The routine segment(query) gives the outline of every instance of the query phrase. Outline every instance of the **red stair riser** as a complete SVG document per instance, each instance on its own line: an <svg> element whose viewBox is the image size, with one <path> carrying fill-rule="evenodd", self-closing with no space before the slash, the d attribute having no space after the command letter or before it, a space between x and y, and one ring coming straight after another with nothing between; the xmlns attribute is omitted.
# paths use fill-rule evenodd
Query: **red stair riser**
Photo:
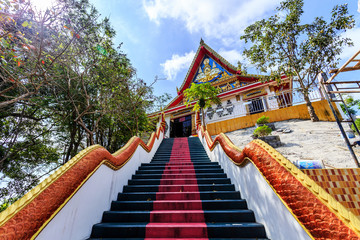
<svg viewBox="0 0 360 240"><path fill-rule="evenodd" d="M208 238L145 238L145 240L208 240Z"/></svg>
<svg viewBox="0 0 360 240"><path fill-rule="evenodd" d="M198 186L199 185L161 185L158 187L158 191L161 192L192 192L199 191Z"/></svg>
<svg viewBox="0 0 360 240"><path fill-rule="evenodd" d="M195 170L193 169L184 169L175 168L171 169L165 169L163 172L163 174L177 174L181 173L190 174L190 173L195 174Z"/></svg>
<svg viewBox="0 0 360 240"><path fill-rule="evenodd" d="M161 179L160 181L160 185L171 185L175 184L178 185L185 184L183 185L188 184L197 184L197 180L194 178L189 179L191 178L187 179Z"/></svg>
<svg viewBox="0 0 360 240"><path fill-rule="evenodd" d="M165 165L165 169L172 168L181 168L186 169L184 168L189 168L193 169L193 163L180 163L182 164L177 163L173 162L175 163L168 163Z"/></svg>
<svg viewBox="0 0 360 240"><path fill-rule="evenodd" d="M180 169L186 170L189 169L194 169L193 165L177 165L173 164L175 165L169 165L165 166L164 170Z"/></svg>
<svg viewBox="0 0 360 240"><path fill-rule="evenodd" d="M157 192L156 195L156 200L200 200L200 196L199 192L161 192Z"/></svg>
<svg viewBox="0 0 360 240"><path fill-rule="evenodd" d="M178 160L179 161L170 161L165 164L165 166L176 166L174 165L181 166L193 166L193 163L189 161L186 161L186 162Z"/></svg>
<svg viewBox="0 0 360 240"><path fill-rule="evenodd" d="M181 179L192 178L196 178L196 175L194 174L162 174L162 179Z"/></svg>
<svg viewBox="0 0 360 240"><path fill-rule="evenodd" d="M183 165L193 165L192 161L191 160L187 160L180 158L179 159L175 159L171 160L165 164L168 165L180 165L178 164Z"/></svg>
<svg viewBox="0 0 360 240"><path fill-rule="evenodd" d="M173 164L175 165L166 165L164 169L165 170L180 169L185 169L183 170L190 169L194 169L193 165L192 164L190 165L191 164L187 165L179 165L175 164L177 165Z"/></svg>
<svg viewBox="0 0 360 240"><path fill-rule="evenodd" d="M167 223L186 223L195 222L193 223L199 222L203 222L205 221L204 216L204 212L201 210L184 211L184 210L179 211L175 211L171 210L173 211L152 211L150 214L150 222Z"/></svg>
<svg viewBox="0 0 360 240"><path fill-rule="evenodd" d="M190 224L182 223L149 223L146 228L146 237L153 238L151 237L164 238L202 238L207 237L207 231L206 227L207 227L205 223L188 223Z"/></svg>
<svg viewBox="0 0 360 240"><path fill-rule="evenodd" d="M195 171L194 167L192 165L190 166L191 165L187 166L182 166L177 165L173 166L168 166L164 168L164 171L169 170L175 170L179 169L184 170L193 170Z"/></svg>
<svg viewBox="0 0 360 240"><path fill-rule="evenodd" d="M202 210L202 204L201 200L179 201L177 200L173 201L170 200L166 201L154 201L153 206L153 210Z"/></svg>
<svg viewBox="0 0 360 240"><path fill-rule="evenodd" d="M182 163L186 163L190 164L191 163L192 165L192 161L189 159L179 158L177 159L173 158L175 159L170 159L168 163L173 164L173 163L177 163L181 162Z"/></svg>

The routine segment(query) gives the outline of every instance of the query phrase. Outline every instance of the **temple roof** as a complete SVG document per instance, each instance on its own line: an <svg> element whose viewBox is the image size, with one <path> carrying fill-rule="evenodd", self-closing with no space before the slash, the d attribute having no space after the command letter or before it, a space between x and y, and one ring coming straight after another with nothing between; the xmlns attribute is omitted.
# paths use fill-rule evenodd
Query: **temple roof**
<svg viewBox="0 0 360 240"><path fill-rule="evenodd" d="M177 105L182 101L183 97L183 91L189 87L192 82L199 83L203 82L197 82L195 78L200 74L205 76L203 72L204 64L207 64L209 69L213 70L216 69L209 78L215 76L212 81L216 79L218 83L219 81L220 74L224 73L227 80L239 80L242 82L252 83L257 82L261 78L265 76L259 75L247 74L238 69L234 66L212 49L201 39L200 44L195 55L184 80L180 88L177 88L177 96L164 108L166 109L171 108Z"/></svg>

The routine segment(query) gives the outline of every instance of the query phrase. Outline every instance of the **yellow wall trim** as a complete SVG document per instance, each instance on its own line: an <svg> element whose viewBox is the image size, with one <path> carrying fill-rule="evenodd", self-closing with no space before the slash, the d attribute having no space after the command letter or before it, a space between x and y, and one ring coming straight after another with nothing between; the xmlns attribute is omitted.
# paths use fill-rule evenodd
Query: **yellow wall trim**
<svg viewBox="0 0 360 240"><path fill-rule="evenodd" d="M20 211L35 198L50 185L54 182L60 177L69 169L73 166L80 160L89 153L98 148L103 148L99 145L93 145L81 151L75 156L65 164L59 168L52 174L47 178L27 193L21 198L10 206L0 214L0 227L5 223L17 213Z"/></svg>
<svg viewBox="0 0 360 240"><path fill-rule="evenodd" d="M307 175L299 169L290 161L283 156L269 145L259 139L252 141L256 144L263 148L270 156L278 162L285 168L305 187L310 191L322 202L337 216L360 236L360 221L355 214L354 214L334 198L321 187Z"/></svg>
<svg viewBox="0 0 360 240"><path fill-rule="evenodd" d="M164 114L162 114L160 125L156 132L152 134L147 144L137 137L132 137L125 146L113 154L109 153L106 149L99 145L93 145L83 150L65 164L59 168L47 178L0 214L0 231L5 238L10 239L26 239L33 235L37 232L41 231L42 227L58 212L96 170L103 164L115 170L119 169L127 163L140 145L146 152L150 152L154 145L156 138L159 139L165 128L165 121ZM63 177L67 177L73 180L74 183L61 184L58 180ZM60 194L58 198L52 200L51 195L42 193L49 190ZM72 171L75 168L80 174ZM35 225L29 224L33 221ZM55 209L54 206L60 206ZM52 217L48 217L50 213Z"/></svg>
<svg viewBox="0 0 360 240"><path fill-rule="evenodd" d="M306 104L299 105L283 108L255 114L221 121L207 124L207 129L210 135L217 135L223 132L224 133L254 126L258 118L264 115L270 117L269 122L275 122L293 119L310 119ZM312 104L318 117L320 121L335 121L335 119L328 104L326 100L320 100L322 101L312 102ZM335 109L338 111L335 104L334 105Z"/></svg>

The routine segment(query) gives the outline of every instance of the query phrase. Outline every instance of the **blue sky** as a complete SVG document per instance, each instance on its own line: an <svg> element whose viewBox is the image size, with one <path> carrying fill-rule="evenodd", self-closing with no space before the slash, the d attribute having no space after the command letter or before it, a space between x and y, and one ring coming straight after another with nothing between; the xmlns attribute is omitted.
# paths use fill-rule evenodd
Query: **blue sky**
<svg viewBox="0 0 360 240"><path fill-rule="evenodd" d="M235 66L238 60L247 63L241 53L244 49L244 42L239 39L246 27L256 21L274 15L274 10L279 4L279 0L183 0L145 0L141 1L127 0L90 0L104 17L109 17L112 25L117 32L116 44L123 43L122 49L128 56L136 70L139 77L150 83L154 80L155 76L167 79L154 83L155 94L169 93L174 97L176 93L176 86L179 87L182 83L188 70L201 38L212 48ZM317 16L322 16L328 20L332 7L338 4L348 3L349 10L356 20L356 28L345 34L354 40L355 47L345 50L341 57L345 61L355 53L360 47L360 15L358 11L358 2L354 0L349 1L331 0L305 0L303 21L311 21ZM248 72L257 73L256 69L249 67Z"/></svg>

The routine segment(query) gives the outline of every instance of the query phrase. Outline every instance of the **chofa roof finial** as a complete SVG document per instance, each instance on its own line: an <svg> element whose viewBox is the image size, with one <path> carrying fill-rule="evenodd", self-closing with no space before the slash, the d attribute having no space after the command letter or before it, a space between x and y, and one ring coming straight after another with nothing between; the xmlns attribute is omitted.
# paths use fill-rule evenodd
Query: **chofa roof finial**
<svg viewBox="0 0 360 240"><path fill-rule="evenodd" d="M201 45L205 44L204 43L204 41L201 37L200 44Z"/></svg>

